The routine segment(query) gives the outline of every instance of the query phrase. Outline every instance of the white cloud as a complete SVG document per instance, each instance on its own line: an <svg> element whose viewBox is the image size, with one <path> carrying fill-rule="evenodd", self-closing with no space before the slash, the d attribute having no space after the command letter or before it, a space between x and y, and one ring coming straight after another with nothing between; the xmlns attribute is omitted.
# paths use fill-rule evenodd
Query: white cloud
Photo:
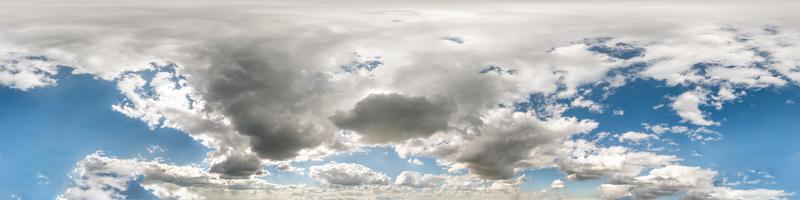
<svg viewBox="0 0 800 200"><path fill-rule="evenodd" d="M780 86L784 85L788 82L778 77L775 77L769 72L763 69L751 67L718 67L712 67L706 71L707 75L713 80L722 80L737 85L743 85L749 87L759 87Z"/></svg>
<svg viewBox="0 0 800 200"><path fill-rule="evenodd" d="M636 199L653 199L666 196L680 194L685 194L683 199L750 199L756 197L759 199L784 199L790 196L791 194L781 190L753 189L755 190L737 190L726 187L715 186L715 179L717 172L697 167L692 167L677 165L670 165L651 170L647 175L639 176L634 178L629 182L601 185L598 189L600 195L607 199L615 199L627 196L630 196Z"/></svg>
<svg viewBox="0 0 800 200"><path fill-rule="evenodd" d="M559 179L554 180L550 185L550 188L553 189L561 189L565 188L565 183Z"/></svg>
<svg viewBox="0 0 800 200"><path fill-rule="evenodd" d="M602 113L602 106L593 101L588 99L584 99L584 97L583 96L579 96L573 100L570 104L571 107L578 108L585 108L591 111L592 112L598 113ZM617 111L616 109L613 114L616 115Z"/></svg>
<svg viewBox="0 0 800 200"><path fill-rule="evenodd" d="M222 192L227 190L246 191L256 191L267 190L276 187L259 179L222 179L217 175L208 173L204 170L195 166L178 166L161 163L157 161L150 161L135 159L119 159L105 156L102 152L96 152L87 156L77 164L70 176L72 183L59 197L59 199L125 199L124 193L131 182L138 177L142 177L141 186L152 191L157 197L171 199L175 198L186 199L195 199L206 195L202 193L215 191Z"/></svg>
<svg viewBox="0 0 800 200"><path fill-rule="evenodd" d="M597 179L606 176L610 176L613 181L627 181L641 172L646 169L669 165L681 160L678 157L669 155L660 155L649 152L637 152L621 146L603 147L599 147L592 143L584 140L565 141L557 163L558 168L563 172L567 174L567 178L571 180L582 180Z"/></svg>
<svg viewBox="0 0 800 200"><path fill-rule="evenodd" d="M416 158L412 158L414 159L408 159L408 162L415 165L420 165L420 166L424 164L422 161Z"/></svg>
<svg viewBox="0 0 800 200"><path fill-rule="evenodd" d="M18 53L7 53L4 55L0 55L0 85L4 85L9 87L26 91L35 88L55 85L56 81L54 77L58 72L58 65L54 63L46 57L41 56L25 55Z"/></svg>
<svg viewBox="0 0 800 200"><path fill-rule="evenodd" d="M651 131L656 134L661 134L671 130L669 126L665 124L656 124L652 125L647 123L643 123L644 128Z"/></svg>
<svg viewBox="0 0 800 200"><path fill-rule="evenodd" d="M611 200L621 199L627 196L631 196L630 188L633 186L629 185L605 184L600 184L602 185L598 186L597 191L599 193L599 197L602 199Z"/></svg>
<svg viewBox="0 0 800 200"><path fill-rule="evenodd" d="M334 163L336 162L323 165L315 166L310 167L309 175L321 183L330 185L347 186L374 185L385 185L389 183L390 179L389 177L382 173L376 172L371 169L359 164L349 163Z"/></svg>
<svg viewBox="0 0 800 200"><path fill-rule="evenodd" d="M454 167L466 167L473 174L489 178L512 178L516 170L546 167L552 165L553 152L566 137L579 133L584 133L592 130L597 126L596 122L571 118L560 118L541 120L529 113L514 112L509 109L496 109L481 118L482 124L472 128L474 132L470 133L460 133L440 134L425 140L413 140L396 147L397 151L402 155L420 155L436 157L444 161L452 162Z"/></svg>
<svg viewBox="0 0 800 200"><path fill-rule="evenodd" d="M637 144L643 141L645 141L651 139L658 139L658 136L649 134L631 131L629 131L622 134L618 137L619 142L621 143L625 141L629 141Z"/></svg>
<svg viewBox="0 0 800 200"><path fill-rule="evenodd" d="M721 177L721 185L729 186L750 185L768 185L775 184L775 177L769 173L765 171L753 170L747 170L749 171L736 173L734 178L725 177Z"/></svg>
<svg viewBox="0 0 800 200"><path fill-rule="evenodd" d="M616 109L612 111L612 116L623 116L625 114L624 110L620 109Z"/></svg>
<svg viewBox="0 0 800 200"><path fill-rule="evenodd" d="M715 141L720 140L722 136L719 132L709 129L705 127L699 127L692 129L686 126L678 125L670 126L666 124L652 124L643 123L644 128L651 131L656 134L659 135L667 132L677 134L684 134L688 137L693 141L698 141L702 142Z"/></svg>
<svg viewBox="0 0 800 200"><path fill-rule="evenodd" d="M676 133L684 133L688 131L689 131L688 127L684 126L672 126L670 129L671 132Z"/></svg>
<svg viewBox="0 0 800 200"><path fill-rule="evenodd" d="M427 174L422 174L418 172L402 171L395 179L394 184L397 185L407 186L417 188L437 188L444 184L448 177L439 175Z"/></svg>
<svg viewBox="0 0 800 200"><path fill-rule="evenodd" d="M43 172L38 172L36 178L38 181L38 183L36 184L42 185L46 185L50 184L50 178L42 173Z"/></svg>
<svg viewBox="0 0 800 200"><path fill-rule="evenodd" d="M780 190L758 189L742 190L732 189L728 187L714 187L714 188L703 190L693 190L684 196L684 199L691 200L698 200L702 199L711 200L772 200L787 199L793 195L784 191Z"/></svg>
<svg viewBox="0 0 800 200"><path fill-rule="evenodd" d="M519 186L528 181L528 179L524 174L520 176L512 179L498 180L493 181L489 188L490 190L494 191L511 192L515 192L519 190Z"/></svg>
<svg viewBox="0 0 800 200"><path fill-rule="evenodd" d="M45 55L51 61L70 66L76 72L114 81L126 99L112 109L145 122L152 128L162 127L179 129L214 150L207 160L213 171L250 181L266 163L317 158L350 149L362 142L373 144L400 143L395 147L403 156L416 155L429 156L454 171L465 169L478 176L513 180L497 183L497 189L518 184L514 178L519 171L557 166L574 179L589 179L610 175L619 180L629 180L645 169L675 163L678 157L633 151L625 147L598 147L587 142L564 140L599 127L596 121L560 116L569 105L601 112L602 106L578 93L581 87L598 83L618 88L637 78L663 80L668 84L699 88L679 95L670 106L685 122L702 126L716 125L700 108L708 104L721 109L723 103L737 99L747 89L778 86L799 80L796 23L775 21L777 26L787 26L778 33L760 33L765 19L795 19L795 12L783 10L794 1L755 6L747 3L720 7L713 3L683 4L666 7L653 3L637 4L635 11L628 6L605 6L577 4L491 4L472 2L458 8L436 3L426 3L430 8L388 12L381 11L386 5L344 2L335 9L273 2L221 9L216 6L173 6L176 12L165 14L145 4L122 6L115 2L105 2L89 7L61 8L53 5L29 6L10 5L0 16L5 27L0 33L0 48L10 61L25 55ZM0 84L23 90L55 84L56 65L34 59L15 63L5 62L0 70ZM380 94L401 94L392 105L424 105L440 112L394 113L377 117L362 117L358 104ZM333 174L322 166L310 170L327 183L354 183L387 184L389 179L372 170L347 165L356 176ZM647 53L627 60L589 50L593 45L580 40L611 36L600 44L626 43L644 48ZM543 94L547 99L573 100L567 104L547 104L547 111L514 112L509 106L526 101L531 93ZM172 189L177 183L151 183L147 186L168 197L189 189ZM671 132L686 132L692 139L705 141L712 130L671 127ZM88 177L107 188L122 188L120 180L87 173ZM115 194L78 179L75 184L88 186L70 191ZM611 73L639 62L646 63L642 71L629 74ZM112 161L147 168L171 168L159 163ZM501 66L505 73L478 73L487 66ZM443 37L464 39L460 44L441 43ZM719 23L744 27L737 31L721 28ZM349 128L359 132L361 139L340 130ZM773 57L766 59L753 49L768 51ZM175 63L174 70L150 64ZM603 190L618 191L628 186L608 186ZM413 133L388 138L382 133ZM634 19L627 17L630 11L644 14ZM409 129L407 124L422 124L421 129ZM357 67L357 73L342 68ZM141 74L153 71L152 78ZM563 12L539 12L543 10L558 10ZM196 171L204 176L217 175Z"/></svg>
<svg viewBox="0 0 800 200"><path fill-rule="evenodd" d="M683 93L675 98L671 106L683 120L696 125L706 126L713 125L718 125L718 123L713 121L707 120L707 117L699 107L707 103L707 94L700 90L691 90Z"/></svg>
<svg viewBox="0 0 800 200"><path fill-rule="evenodd" d="M350 173L350 175L334 175L339 178L348 177L363 180L359 183L376 183L372 185L363 185L356 187L312 188L301 185L282 185L272 184L258 178L240 179L224 179L219 174L208 173L203 169L196 166L179 166L162 163L156 160L128 159L120 159L106 156L101 152L96 152L87 156L77 164L70 176L72 182L59 197L59 199L125 199L125 191L135 179L140 179L141 186L160 199L233 199L270 198L289 199L293 198L308 199L333 198L376 198L401 199L425 197L427 199L450 199L454 198L469 199L488 197L503 199L514 197L542 198L547 196L547 193L519 191L517 188L525 177L509 180L490 181L466 175L455 176L424 174L416 172L403 172L392 185L387 184L390 179L359 165L349 164L328 164L323 173L330 175L336 173ZM415 190L419 188L428 188L425 190ZM317 168L318 176L321 168Z"/></svg>
<svg viewBox="0 0 800 200"><path fill-rule="evenodd" d="M296 173L303 175L305 174L306 169L297 167L294 166L289 163L286 162L282 162L278 164L276 168L281 171L284 171Z"/></svg>
<svg viewBox="0 0 800 200"><path fill-rule="evenodd" d="M147 149L148 153L153 154L166 152L166 150L160 146L158 145L151 145L146 148L146 151Z"/></svg>

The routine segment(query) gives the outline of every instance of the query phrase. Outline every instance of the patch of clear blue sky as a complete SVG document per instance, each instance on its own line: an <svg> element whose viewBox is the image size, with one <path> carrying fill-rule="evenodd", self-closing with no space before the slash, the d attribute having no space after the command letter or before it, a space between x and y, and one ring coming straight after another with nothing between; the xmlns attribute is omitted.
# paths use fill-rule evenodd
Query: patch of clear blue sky
<svg viewBox="0 0 800 200"><path fill-rule="evenodd" d="M689 149L694 149L708 159L701 158L690 162L718 169L722 172L732 175L738 172L753 170L765 171L776 177L777 185L765 185L765 188L782 189L799 193L800 183L800 144L800 104L784 104L786 100L800 101L800 88L793 86L774 89L764 89L756 91L749 91L742 101L726 105L724 109L720 111L709 109L713 119L722 123L716 130L723 134L723 140L702 145L685 146ZM740 188L754 188L754 185L745 185Z"/></svg>
<svg viewBox="0 0 800 200"><path fill-rule="evenodd" d="M797 170L800 166L800 145L796 145L800 138L800 104L786 104L787 100L800 101L800 88L794 85L754 90L748 90L745 96L735 101L726 103L721 111L709 106L700 106L709 119L720 122L722 126L713 126L707 127L722 134L722 140L707 142L691 141L686 135L665 133L661 137L669 138L679 145L672 147L678 151L665 151L660 154L677 155L683 159L682 164L690 166L698 166L718 171L720 176L736 180L736 173L744 173L750 170L764 171L776 177L775 184L755 184L734 186L734 188L747 189L762 188L787 190L793 192L800 192L800 174ZM637 131L651 133L640 124L644 123L655 124L680 125L694 128L698 127L682 121L669 106L670 102L669 97L673 97L695 87L668 87L661 81L639 79L615 90L614 94L605 99L594 96L594 100L605 106L604 113L592 113L585 109L575 109L568 111L564 115L595 119L600 126L589 135L604 131L614 133L622 133L628 131ZM611 111L617 109L624 110L624 116L612 116ZM606 139L602 143L606 145L615 145L619 143L614 139ZM653 109L658 104L664 104L663 108ZM694 152L704 156L693 156Z"/></svg>
<svg viewBox="0 0 800 200"><path fill-rule="evenodd" d="M122 158L131 158L139 156L149 157L162 156L169 162L181 164L201 162L208 150L203 146L186 135L172 129L160 129L150 130L141 120L129 118L111 109L111 105L122 100L123 96L117 91L113 82L98 80L86 75L73 75L67 70L61 70L57 86L38 88L26 92L5 87L0 87L0 135L3 139L0 149L0 195L7 197L13 194L29 199L53 199L70 183L67 175L82 158L95 151L102 150L108 154ZM146 149L149 145L158 145L168 150L160 154L149 154ZM49 178L49 184L42 185L36 177L39 172Z"/></svg>
<svg viewBox="0 0 800 200"><path fill-rule="evenodd" d="M111 105L123 99L112 82L98 80L86 75L72 75L67 71L62 71L56 86L35 89L25 92L0 86L0 134L4 139L0 154L0 195L16 194L28 199L52 199L70 183L66 175L83 156L98 150L104 150L109 155L123 158L160 156L175 164L201 163L208 149L184 134L172 129L150 129L138 119L132 119L112 110ZM751 91L739 101L726 104L724 110L718 111L710 107L703 107L713 120L721 122L723 126L711 127L723 135L722 141L702 143L690 141L685 135L669 134L665 135L679 144L678 151L664 153L680 155L685 165L706 167L719 171L723 176L734 178L733 174L753 169L765 171L777 177L775 185L748 185L736 186L744 189L758 187L800 192L800 174L796 171L800 166L800 146L796 145L800 138L800 104L784 104L786 100L800 101L800 89L794 85L779 88ZM666 96L676 96L692 87L666 87L663 82L651 80L636 80L617 90L605 100L596 94L590 98L606 106L603 113L593 113L583 109L570 110L565 115L594 119L601 125L589 135L604 131L619 133L630 131L645 131L641 123L694 126L683 123L668 106L670 102ZM417 157L424 165L415 165L398 156L392 148L378 147L355 153L332 156L323 160L296 163L295 166L304 168L332 162L361 164L394 178L402 171L413 171L436 174L446 174L431 158ZM585 182L567 181L556 168L524 172L531 179L521 187L528 190L545 189L555 179L565 180L569 193L590 194L603 179ZM274 183L317 185L306 175L278 171L270 166L271 175L264 178ZM151 198L147 191L134 183L127 193L134 198ZM145 150L149 145L158 145L168 150L164 153L152 155ZM38 173L48 176L50 184L40 185L36 177ZM611 116L613 109L625 110L624 116ZM603 144L614 145L615 141L606 139ZM653 109L657 104L666 104L665 108ZM701 157L690 156L694 151L705 156Z"/></svg>

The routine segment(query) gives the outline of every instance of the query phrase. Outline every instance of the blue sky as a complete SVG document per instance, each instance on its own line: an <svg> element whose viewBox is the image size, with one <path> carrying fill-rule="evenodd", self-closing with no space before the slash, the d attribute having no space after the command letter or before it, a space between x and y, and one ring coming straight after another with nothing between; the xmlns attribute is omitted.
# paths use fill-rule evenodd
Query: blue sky
<svg viewBox="0 0 800 200"><path fill-rule="evenodd" d="M168 162L182 165L201 162L209 150L179 131L167 128L150 129L141 121L132 119L112 110L110 105L121 101L122 97L111 82L96 79L86 75L69 75L69 71L62 71L58 77L58 85L26 91L2 88L0 98L2 109L0 120L9 125L1 128L7 139L2 148L1 192L8 195L14 194L29 199L56 198L71 182L67 176L77 162L90 153L99 150L118 157L162 158ZM684 158L684 164L714 168L730 179L742 179L735 174L756 170L766 172L775 177L774 183L744 184L736 188L766 188L792 191L800 186L800 174L795 172L800 163L800 147L793 145L800 137L796 132L800 127L796 122L800 108L795 104L786 104L787 100L799 100L800 88L792 86L750 92L738 102L727 104L724 110L704 109L712 113L712 118L725 124L711 129L722 133L722 140L709 142L690 141L686 135L674 134L667 137L677 142L676 150L668 152ZM632 130L645 131L641 123L658 123L681 124L679 118L667 108L653 109L655 105L666 103L663 96L675 96L684 89L666 88L661 81L639 80L618 89L605 100L597 100L610 108L625 110L623 116L612 116L611 112L595 113L579 109L569 111L568 115L596 119L601 125L589 135L604 131L617 132ZM393 177L404 171L416 171L435 174L445 174L445 170L436 166L434 158L417 157L424 165L415 165L402 158L391 148L377 147L358 152L329 157L319 161L299 162L294 166L304 168L331 162L362 164ZM521 186L524 190L545 190L554 179L565 179L562 173L554 169L541 169L522 173L532 178ZM291 172L282 172L273 167L267 167L272 175L263 178L271 182L282 184L306 184L320 186L311 177ZM603 182L603 179L590 181L568 181L571 191L590 197L596 186ZM127 194L132 198L152 198L149 192L132 183ZM150 153L146 149L154 145L161 147L163 152ZM46 181L36 176L40 174L46 176ZM703 157L692 156L696 152Z"/></svg>
<svg viewBox="0 0 800 200"><path fill-rule="evenodd" d="M2 186L0 190L5 196L16 194L28 199L52 199L59 195L70 183L67 175L74 167L75 163L91 152L102 150L111 155L123 157L162 157L167 161L182 164L201 162L207 151L205 147L185 135L173 129L157 129L151 130L139 120L129 118L110 109L112 104L120 101L122 97L111 82L99 80L87 75L69 75L69 71L61 71L58 86L22 91L4 87L0 89L0 111L0 120L5 124L0 132L7 138L3 143L0 160ZM169 150L162 153L151 154L146 149L152 145L157 145ZM36 177L40 174L48 177L46 181Z"/></svg>
<svg viewBox="0 0 800 200"><path fill-rule="evenodd" d="M800 57L800 16L792 8L800 6L800 2L781 0L754 3L719 1L696 2L610 1L604 4L580 0L568 3L463 1L458 3L343 0L331 3L312 1L297 2L249 1L191 3L183 0L130 2L89 0L79 3L13 2L0 2L0 121L0 198L21 199L188 199L294 198L301 193L304 198L475 199L796 199L800 189L800 133Z"/></svg>

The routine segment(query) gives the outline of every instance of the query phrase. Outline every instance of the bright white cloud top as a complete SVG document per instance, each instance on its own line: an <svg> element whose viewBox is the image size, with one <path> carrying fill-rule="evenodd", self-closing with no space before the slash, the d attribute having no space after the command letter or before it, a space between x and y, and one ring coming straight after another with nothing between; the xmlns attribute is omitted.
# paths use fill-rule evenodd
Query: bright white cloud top
<svg viewBox="0 0 800 200"><path fill-rule="evenodd" d="M739 188L718 184L721 176L712 166L688 166L673 152L660 149L658 144L672 142L666 134L686 134L692 141L713 142L724 137L713 128L727 125L713 114L757 90L797 85L800 78L800 18L795 10L800 4L790 1L750 2L705 1L701 2L612 1L602 2L571 1L562 3L513 1L491 2L306 1L302 2L175 2L93 1L63 2L0 2L0 85L23 91L58 86L59 69L71 69L73 74L85 74L114 83L124 98L108 108L145 123L151 128L169 128L181 131L210 149L206 159L195 165L170 164L158 159L118 158L99 152L90 154L76 164L68 187L57 197L65 199L123 199L130 184L136 181L158 198L171 199L292 198L301 195L313 197L404 198L570 198L573 181L600 181L589 197L604 199L632 198L637 199L674 198L693 199L796 199L791 190L763 188ZM664 109L681 120L673 124L653 124L649 121L632 121L638 128L610 133L597 131L606 124L597 119L568 113L581 110L618 117L635 116L636 111L604 105L603 101L628 84L640 80L660 81L683 92L662 96ZM359 164L337 162L297 169L293 164L361 152L375 148L391 148L405 161L418 166L435 165L447 173L404 171L397 176ZM548 180L546 189L531 191L519 189L527 180L539 178L524 173L544 169L557 169L565 178ZM315 184L282 184L266 182L269 167L309 177Z"/></svg>

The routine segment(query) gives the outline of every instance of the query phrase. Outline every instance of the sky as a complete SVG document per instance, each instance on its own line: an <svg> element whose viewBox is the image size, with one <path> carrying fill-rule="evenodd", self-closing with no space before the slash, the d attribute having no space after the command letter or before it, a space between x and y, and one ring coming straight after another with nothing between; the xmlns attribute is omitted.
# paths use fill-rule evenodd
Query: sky
<svg viewBox="0 0 800 200"><path fill-rule="evenodd" d="M23 199L621 199L796 199L800 188L800 134L800 81L800 17L790 8L799 6L791 1L740 2L736 1L669 2L655 1L571 1L558 3L541 1L315 1L280 2L276 1L10 1L0 1L0 104L0 198Z"/></svg>

